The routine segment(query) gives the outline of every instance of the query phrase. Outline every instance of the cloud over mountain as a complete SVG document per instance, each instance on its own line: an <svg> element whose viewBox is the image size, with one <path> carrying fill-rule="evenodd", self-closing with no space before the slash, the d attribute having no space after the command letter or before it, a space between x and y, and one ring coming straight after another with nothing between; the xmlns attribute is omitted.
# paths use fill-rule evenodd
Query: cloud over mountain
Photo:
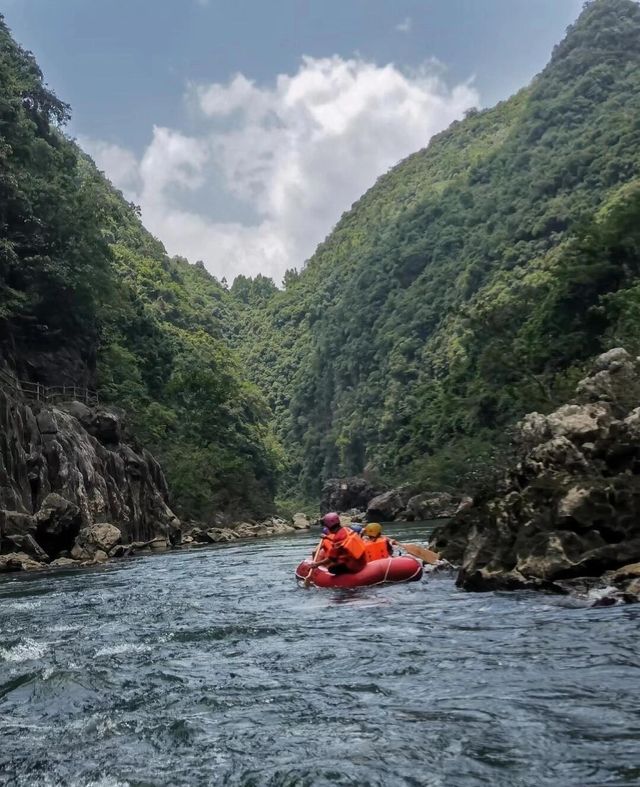
<svg viewBox="0 0 640 787"><path fill-rule="evenodd" d="M408 75L392 64L380 66L359 58L347 59L336 56L325 58L304 57L295 75L280 74L272 86L260 86L239 73L227 82L189 87L188 101L196 117L197 133L186 134L177 129L154 127L150 143L139 161L128 151L100 141L80 140L96 162L127 196L141 205L146 226L166 244L168 251L203 260L212 273L232 279L237 273L273 275L278 282L287 268L301 266L347 208L387 169L428 142L429 138L478 102L476 91L465 83L449 89L428 67ZM226 197L231 208L222 214L219 209Z"/></svg>

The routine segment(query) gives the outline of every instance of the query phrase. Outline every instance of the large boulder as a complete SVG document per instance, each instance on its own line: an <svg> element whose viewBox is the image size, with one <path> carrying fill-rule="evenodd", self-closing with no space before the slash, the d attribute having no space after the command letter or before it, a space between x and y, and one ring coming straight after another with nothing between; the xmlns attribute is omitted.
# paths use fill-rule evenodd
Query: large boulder
<svg viewBox="0 0 640 787"><path fill-rule="evenodd" d="M113 408L108 409L103 407L91 408L80 402L75 401L63 406L64 410L78 420L87 432L94 437L102 444L108 446L118 446L122 440L124 412Z"/></svg>
<svg viewBox="0 0 640 787"><path fill-rule="evenodd" d="M456 514L461 504L462 500L461 496L455 496L444 492L436 493L423 493L413 496L407 501L406 512L406 518L412 521L423 521L444 518L450 518Z"/></svg>
<svg viewBox="0 0 640 787"><path fill-rule="evenodd" d="M378 495L369 501L367 505L366 517L369 522L376 521L389 522L397 519L406 512L408 503L412 496L412 491L408 488L401 487Z"/></svg>
<svg viewBox="0 0 640 787"><path fill-rule="evenodd" d="M120 529L113 525L106 523L102 523L81 529L71 551L71 558L77 560L88 560L95 559L97 554L100 552L106 555L118 544L120 543L122 535Z"/></svg>
<svg viewBox="0 0 640 787"><path fill-rule="evenodd" d="M331 479L327 480L322 489L320 508L322 514L333 511L340 512L346 512L353 509L365 510L369 501L384 491L367 480L360 477L348 477L350 478Z"/></svg>
<svg viewBox="0 0 640 787"><path fill-rule="evenodd" d="M473 505L436 532L433 545L445 558L461 566L457 584L468 590L510 589L524 587L566 591L572 582L599 578L640 560L640 361L619 348L597 358L593 373L578 384L576 399L548 415L529 414L519 426L521 459L506 472L496 491L480 494Z"/></svg>
<svg viewBox="0 0 640 787"><path fill-rule="evenodd" d="M310 522L306 514L302 513L294 513L292 520L292 526L297 530L304 530L310 528Z"/></svg>

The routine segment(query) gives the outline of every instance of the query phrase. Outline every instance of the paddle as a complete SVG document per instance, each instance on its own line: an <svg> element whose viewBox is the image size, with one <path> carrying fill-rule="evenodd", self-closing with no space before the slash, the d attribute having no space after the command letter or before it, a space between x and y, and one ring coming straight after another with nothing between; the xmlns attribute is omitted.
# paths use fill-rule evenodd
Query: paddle
<svg viewBox="0 0 640 787"><path fill-rule="evenodd" d="M394 541L395 544L409 554L422 560L426 563L433 565L437 563L440 559L439 555L435 552L427 548L417 544L407 544Z"/></svg>
<svg viewBox="0 0 640 787"><path fill-rule="evenodd" d="M311 582L311 575L314 568L310 568L308 573L306 577L304 578L303 585L305 588L308 587ZM319 543L314 555L312 563L313 562L314 564L317 560L321 549L323 544L323 539L321 539L320 543Z"/></svg>

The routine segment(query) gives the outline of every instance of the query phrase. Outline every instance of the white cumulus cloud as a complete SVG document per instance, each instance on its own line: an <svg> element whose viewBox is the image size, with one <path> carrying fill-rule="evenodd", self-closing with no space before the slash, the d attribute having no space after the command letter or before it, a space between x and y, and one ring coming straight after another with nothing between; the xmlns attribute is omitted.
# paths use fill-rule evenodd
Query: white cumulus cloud
<svg viewBox="0 0 640 787"><path fill-rule="evenodd" d="M406 16L401 22L396 25L396 31L404 33L409 33L412 28L412 21L411 17Z"/></svg>
<svg viewBox="0 0 640 787"><path fill-rule="evenodd" d="M80 136L77 143L88 153L92 156L98 165L108 176L125 194L128 198L132 198L137 192L141 185L138 160L132 152L118 145L98 140L93 140L86 137Z"/></svg>
<svg viewBox="0 0 640 787"><path fill-rule="evenodd" d="M139 161L121 147L84 139L85 147L115 184L142 207L143 222L173 253L203 260L213 274L230 280L239 273L272 275L279 283L286 268L301 266L336 223L339 217L380 175L404 157L426 145L432 136L479 102L475 90L466 83L449 89L429 68L408 75L392 64L382 66L360 59L305 57L294 75L280 74L271 86L260 86L238 73L226 83L192 86L188 95L200 116L200 132L189 136L176 129L154 127L151 141ZM225 198L232 207L232 220L218 210Z"/></svg>

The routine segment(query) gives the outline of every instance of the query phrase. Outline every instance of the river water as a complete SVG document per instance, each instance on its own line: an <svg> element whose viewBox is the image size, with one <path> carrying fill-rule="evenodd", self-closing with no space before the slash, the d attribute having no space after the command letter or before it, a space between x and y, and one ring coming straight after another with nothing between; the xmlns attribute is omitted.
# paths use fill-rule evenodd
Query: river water
<svg viewBox="0 0 640 787"><path fill-rule="evenodd" d="M640 784L640 606L589 609L561 599L528 594L466 594L456 590L451 576L428 577L420 583L347 592L296 588L292 570L302 555L310 551L315 538L307 534L129 560L94 569L5 577L0 582L0 783L15 785L273 785L392 785L558 787ZM427 533L424 526L395 526L394 534L416 540Z"/></svg>

